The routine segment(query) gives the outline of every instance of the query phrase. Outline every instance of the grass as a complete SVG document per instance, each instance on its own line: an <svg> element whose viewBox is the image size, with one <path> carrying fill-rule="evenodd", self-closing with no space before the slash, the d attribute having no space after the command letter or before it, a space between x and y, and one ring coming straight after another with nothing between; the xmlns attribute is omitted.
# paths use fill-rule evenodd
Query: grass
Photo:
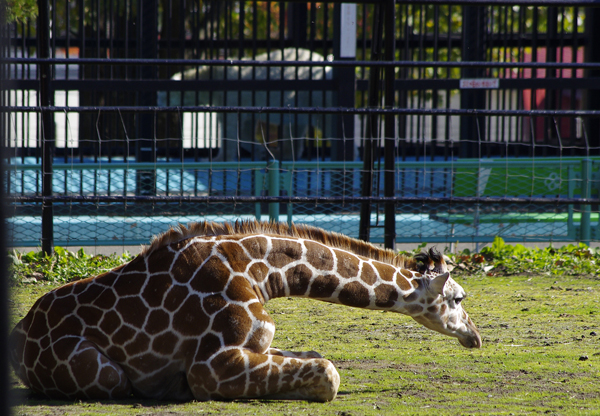
<svg viewBox="0 0 600 416"><path fill-rule="evenodd" d="M168 403L132 400L123 402L58 402L34 397L19 383L14 380L15 415L96 415L262 414L281 415L405 415L534 414L580 415L600 414L600 279L592 267L576 274L556 263L558 255L590 266L598 254L584 246L547 250L545 262L554 261L554 266L548 267L521 260L520 269L498 266L526 254L520 249L498 243L486 253L461 253L453 258L458 266L454 277L469 293L464 306L480 329L484 345L480 350L465 350L455 340L427 330L407 317L390 313L353 309L306 299L288 298L276 299L265 305L278 325L273 347L291 350L316 350L335 363L342 379L338 398L327 404L287 401L261 401ZM22 317L37 298L59 283L39 278L37 283L16 283L13 287L13 323Z"/></svg>

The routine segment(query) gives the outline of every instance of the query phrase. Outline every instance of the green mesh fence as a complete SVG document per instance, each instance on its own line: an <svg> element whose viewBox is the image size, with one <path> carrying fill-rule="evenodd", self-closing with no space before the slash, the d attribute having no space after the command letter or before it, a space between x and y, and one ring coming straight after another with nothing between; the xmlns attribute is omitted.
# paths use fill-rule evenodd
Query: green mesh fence
<svg viewBox="0 0 600 416"><path fill-rule="evenodd" d="M233 221L241 219L275 220L308 224L354 237L358 237L360 214L363 171L363 162L252 162L174 163L160 162L155 164L113 163L56 164L53 177L54 194L58 197L84 196L88 199L54 203L54 240L57 245L125 245L147 243L151 237L175 224L204 220L217 221ZM600 158L578 158L506 159L400 162L395 167L396 242L486 242L499 235L508 241L552 241L599 240L598 206L577 203L577 199L599 198ZM8 222L9 244L13 246L37 246L41 237L41 204L27 199L41 194L40 167L34 164L13 164L9 168L5 186L11 199ZM383 171L379 170L373 176L374 193L370 203L370 241L382 242L385 231L383 209ZM140 186L146 192L152 189L154 198L150 204L136 201L135 196L140 194ZM273 202L272 196L281 196L284 202ZM100 196L114 196L116 201L107 201ZM243 197L256 197L251 202Z"/></svg>

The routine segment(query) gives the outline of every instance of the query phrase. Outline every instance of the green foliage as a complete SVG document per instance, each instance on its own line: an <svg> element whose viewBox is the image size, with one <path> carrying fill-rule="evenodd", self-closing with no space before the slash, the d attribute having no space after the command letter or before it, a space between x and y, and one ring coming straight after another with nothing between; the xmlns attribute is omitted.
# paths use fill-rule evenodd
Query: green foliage
<svg viewBox="0 0 600 416"><path fill-rule="evenodd" d="M32 19L36 18L38 13L37 4L36 0L7 0L5 4L6 4L6 19L8 23L18 22L22 22L28 19Z"/></svg>
<svg viewBox="0 0 600 416"><path fill-rule="evenodd" d="M480 273L490 276L524 274L535 274L552 276L563 275L579 275L596 276L600 274L597 265L600 261L600 249L587 247L584 243L566 245L560 248L549 247L543 248L536 247L528 248L520 244L511 245L505 243L502 238L496 237L491 245L483 248L479 253L471 253L468 249L456 254L447 254L457 266L454 273Z"/></svg>
<svg viewBox="0 0 600 416"><path fill-rule="evenodd" d="M74 280L94 276L130 261L132 257L126 252L122 256L112 255L108 256L102 255L87 255L82 248L76 252L71 252L61 247L55 247L54 255L46 256L42 251L23 253L14 250L8 254L12 284L27 283L33 283L37 281L43 281L57 283L64 283Z"/></svg>
<svg viewBox="0 0 600 416"><path fill-rule="evenodd" d="M506 244L502 238L496 237L492 244L483 248L479 253L473 253L467 249L456 254L446 253L454 267L453 275L473 275L504 276L522 274L533 274L551 276L565 275L570 276L582 275L591 276L599 276L600 272L597 266L600 262L600 249L591 248L582 243L566 245L560 248L549 247L543 248L528 248L520 244ZM82 250L71 252L61 247L56 247L53 256L46 256L40 251L32 251L25 253L14 251L9 253L12 284L30 283L38 281L61 283L97 275L132 260L132 256L128 252L121 256L89 255ZM406 254L413 255L423 250L427 243L422 243Z"/></svg>

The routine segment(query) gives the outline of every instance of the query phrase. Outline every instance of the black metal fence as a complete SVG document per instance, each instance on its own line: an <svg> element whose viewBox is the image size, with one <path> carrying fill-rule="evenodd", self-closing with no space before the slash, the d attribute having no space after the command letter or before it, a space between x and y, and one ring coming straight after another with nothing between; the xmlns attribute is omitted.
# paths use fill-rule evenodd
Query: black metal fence
<svg viewBox="0 0 600 416"><path fill-rule="evenodd" d="M121 243L148 239L123 233L100 232L133 217L171 218L194 214L218 219L269 214L271 219L303 220L365 239L380 239L390 248L397 241L487 241L497 234L513 240L596 240L597 180L594 158L600 155L600 43L600 11L594 2L422 1L304 2L290 1L52 0L39 2L39 21L2 26L2 75L11 85L3 91L3 159L9 172L4 185L11 204L12 245L41 242L48 251L56 239L63 244L81 244L81 234L95 244ZM509 217L541 210L557 214L548 220L549 230L504 234L511 224L540 225L540 216ZM405 237L399 215L424 213L419 231ZM57 222L61 229L82 228L55 239ZM334 228L344 218L357 218L348 228ZM489 167L481 158L506 164L501 169ZM24 227L40 217L42 231ZM326 212L330 223L315 218ZM486 186L499 180L498 191ZM484 223L497 225L483 233ZM275 171L280 182L269 182Z"/></svg>

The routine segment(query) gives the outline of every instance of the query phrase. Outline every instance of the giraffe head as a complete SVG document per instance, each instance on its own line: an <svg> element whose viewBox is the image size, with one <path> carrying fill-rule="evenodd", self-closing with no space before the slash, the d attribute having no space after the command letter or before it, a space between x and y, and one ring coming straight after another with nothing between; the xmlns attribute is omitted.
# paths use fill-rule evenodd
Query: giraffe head
<svg viewBox="0 0 600 416"><path fill-rule="evenodd" d="M419 299L420 303L424 305L423 311L412 316L415 320L428 328L449 336L456 337L463 346L469 348L480 348L482 344L481 337L477 328L473 323L464 309L462 302L466 295L464 289L450 277L446 264L442 256L434 250L430 250L429 253L424 253L415 257L419 265L419 270L422 274L422 282Z"/></svg>

